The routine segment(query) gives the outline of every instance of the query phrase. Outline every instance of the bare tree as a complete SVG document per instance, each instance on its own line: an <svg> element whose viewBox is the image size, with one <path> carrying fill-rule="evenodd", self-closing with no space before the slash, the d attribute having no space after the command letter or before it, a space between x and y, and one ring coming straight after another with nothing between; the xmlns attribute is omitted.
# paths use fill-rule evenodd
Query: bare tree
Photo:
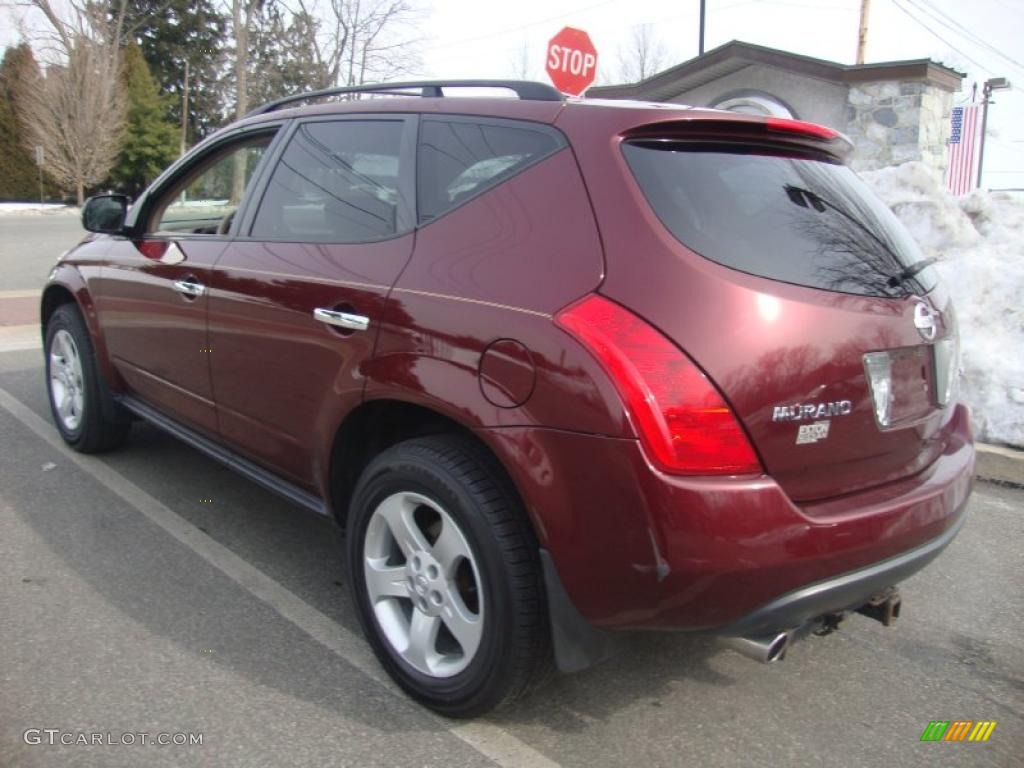
<svg viewBox="0 0 1024 768"><path fill-rule="evenodd" d="M47 170L59 183L75 190L79 206L84 202L85 189L104 180L118 158L123 138L126 104L120 85L120 56L126 0L121 0L118 13L111 18L106 13L108 6L87 0L56 7L48 0L30 0L30 4L42 13L49 27L42 42L52 62L36 81L20 83L19 104L28 144L43 146Z"/></svg>
<svg viewBox="0 0 1024 768"><path fill-rule="evenodd" d="M631 40L627 46L619 49L619 77L624 82L639 82L662 70L666 56L665 48L658 39L651 24L643 24L633 28Z"/></svg>
<svg viewBox="0 0 1024 768"><path fill-rule="evenodd" d="M410 72L418 65L417 45L419 37L415 26L423 14L407 0L296 0L292 15L300 15L308 22L303 25L319 73L320 87L362 84L369 81L386 79Z"/></svg>
<svg viewBox="0 0 1024 768"><path fill-rule="evenodd" d="M249 33L248 66L248 99L250 104L262 104L292 94L310 91L320 87L319 73L308 39L308 20L303 16L290 15L280 2L266 2L262 6L256 20Z"/></svg>

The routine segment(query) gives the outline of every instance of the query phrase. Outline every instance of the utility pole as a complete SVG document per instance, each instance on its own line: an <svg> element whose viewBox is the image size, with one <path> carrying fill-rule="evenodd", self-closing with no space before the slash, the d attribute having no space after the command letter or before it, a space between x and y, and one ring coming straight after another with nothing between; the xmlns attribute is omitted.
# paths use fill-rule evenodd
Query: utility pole
<svg viewBox="0 0 1024 768"><path fill-rule="evenodd" d="M981 190L986 135L987 127L987 117L991 94L995 90L1007 90L1011 88L1011 83L1004 77L990 79L985 82L983 87L981 136L980 137L976 187Z"/></svg>
<svg viewBox="0 0 1024 768"><path fill-rule="evenodd" d="M184 63L184 76L181 131L180 155L184 156L187 146L188 104L189 104L189 63L187 58Z"/></svg>
<svg viewBox="0 0 1024 768"><path fill-rule="evenodd" d="M703 55L705 46L704 42L705 38L706 1L707 0L700 0L699 27L699 55Z"/></svg>
<svg viewBox="0 0 1024 768"><path fill-rule="evenodd" d="M870 0L861 0L861 4L857 51L856 58L856 64L861 65L865 63L865 53L868 31L868 27Z"/></svg>

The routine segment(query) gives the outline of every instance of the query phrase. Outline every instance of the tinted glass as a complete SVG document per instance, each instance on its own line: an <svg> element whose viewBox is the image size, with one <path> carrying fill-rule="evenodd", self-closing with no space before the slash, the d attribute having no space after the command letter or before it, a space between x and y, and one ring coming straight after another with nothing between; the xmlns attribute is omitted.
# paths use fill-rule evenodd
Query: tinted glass
<svg viewBox="0 0 1024 768"><path fill-rule="evenodd" d="M379 240L396 234L399 197L400 152L403 123L396 121L337 121L302 124L295 132L270 178L251 231L253 238L275 240L348 243Z"/></svg>
<svg viewBox="0 0 1024 768"><path fill-rule="evenodd" d="M565 142L555 130L510 121L490 123L425 119L421 125L418 156L418 188L419 218L421 223L434 219L473 196L511 177L529 165L561 148Z"/></svg>
<svg viewBox="0 0 1024 768"><path fill-rule="evenodd" d="M913 278L890 285L890 278L924 259L915 242L887 207L873 195L848 167L821 158L759 152L704 150L675 143L645 142L624 145L625 156L650 205L670 232L692 250L717 263L752 274L796 284L846 293L876 296L902 296L910 292L924 293L936 285L932 269L923 269Z"/></svg>
<svg viewBox="0 0 1024 768"><path fill-rule="evenodd" d="M156 203L151 221L151 230L173 233L214 234L226 232L265 151L272 138L269 134L249 139L222 152L188 171L183 179L175 184L171 190Z"/></svg>

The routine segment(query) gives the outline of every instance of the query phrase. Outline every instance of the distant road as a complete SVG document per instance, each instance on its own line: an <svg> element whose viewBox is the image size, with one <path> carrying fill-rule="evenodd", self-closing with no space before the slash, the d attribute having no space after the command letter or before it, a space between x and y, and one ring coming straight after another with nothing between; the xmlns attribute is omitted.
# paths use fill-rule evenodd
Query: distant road
<svg viewBox="0 0 1024 768"><path fill-rule="evenodd" d="M60 214L0 214L0 291L41 289L51 268L61 253L75 245L86 234L77 215Z"/></svg>

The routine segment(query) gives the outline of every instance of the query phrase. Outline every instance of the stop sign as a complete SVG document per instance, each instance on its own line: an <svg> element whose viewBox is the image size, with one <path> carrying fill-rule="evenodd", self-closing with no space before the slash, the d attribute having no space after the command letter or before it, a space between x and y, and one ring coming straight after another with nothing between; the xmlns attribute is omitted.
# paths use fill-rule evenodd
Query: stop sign
<svg viewBox="0 0 1024 768"><path fill-rule="evenodd" d="M591 40L585 31L570 27L565 27L550 40L547 51L546 70L554 85L560 92L578 96L594 81L597 69L597 52Z"/></svg>

